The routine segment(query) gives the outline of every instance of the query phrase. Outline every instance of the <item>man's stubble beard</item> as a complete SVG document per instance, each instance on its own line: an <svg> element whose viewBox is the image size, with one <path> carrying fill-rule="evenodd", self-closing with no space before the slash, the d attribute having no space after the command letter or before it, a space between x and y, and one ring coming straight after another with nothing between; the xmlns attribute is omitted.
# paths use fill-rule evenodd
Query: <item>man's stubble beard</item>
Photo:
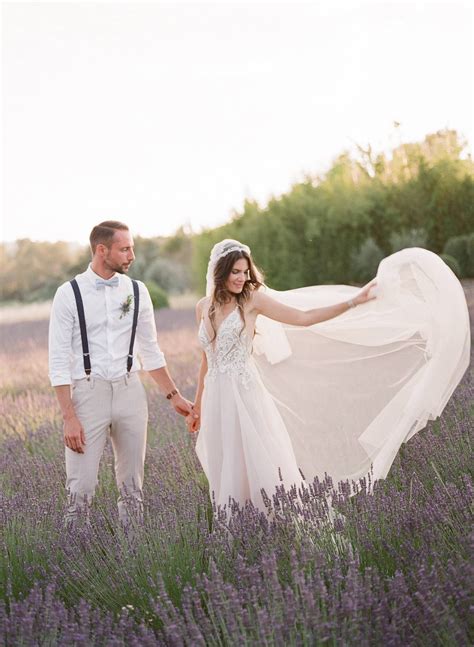
<svg viewBox="0 0 474 647"><path fill-rule="evenodd" d="M122 266L118 266L109 262L105 259L104 263L109 270L123 275L127 272L129 268L133 261L129 264L127 266L124 270Z"/></svg>

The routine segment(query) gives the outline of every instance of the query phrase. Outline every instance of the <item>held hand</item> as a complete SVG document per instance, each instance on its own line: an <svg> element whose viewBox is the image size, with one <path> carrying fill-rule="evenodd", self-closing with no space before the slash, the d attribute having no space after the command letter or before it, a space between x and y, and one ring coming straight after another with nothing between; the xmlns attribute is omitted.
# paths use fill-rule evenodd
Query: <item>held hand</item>
<svg viewBox="0 0 474 647"><path fill-rule="evenodd" d="M82 454L84 453L84 447L86 443L84 430L79 420L76 416L68 417L64 422L64 427L63 431L64 435L64 444L73 451Z"/></svg>
<svg viewBox="0 0 474 647"><path fill-rule="evenodd" d="M371 300L377 298L375 294L369 296L369 291L377 285L377 280L373 279L362 288L362 289L352 301L357 305L359 305Z"/></svg>
<svg viewBox="0 0 474 647"><path fill-rule="evenodd" d="M181 415L185 416L192 415L194 416L193 411L193 404L189 401L181 396L181 394L177 393L171 398L171 402L176 412Z"/></svg>
<svg viewBox="0 0 474 647"><path fill-rule="evenodd" d="M200 415L197 411L193 411L194 415L189 415L186 419L186 423L188 428L188 432L192 434L197 433L200 429L201 420Z"/></svg>

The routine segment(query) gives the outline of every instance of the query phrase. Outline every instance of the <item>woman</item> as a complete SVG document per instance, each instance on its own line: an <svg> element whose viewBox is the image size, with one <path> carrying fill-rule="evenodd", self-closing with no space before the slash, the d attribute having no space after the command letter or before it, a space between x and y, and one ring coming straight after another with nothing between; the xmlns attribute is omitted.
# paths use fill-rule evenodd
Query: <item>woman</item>
<svg viewBox="0 0 474 647"><path fill-rule="evenodd" d="M470 338L466 301L458 280L438 256L420 248L403 250L382 261L376 278L360 290L350 286L318 286L278 293L265 287L247 246L228 238L214 246L208 266L206 296L195 306L203 351L194 408L199 418L187 418L190 432L200 431L195 447L217 505L225 506L231 497L241 504L249 500L258 508L265 510L261 489L270 497L281 482L288 489L293 484L330 474L336 484L340 479L354 481L373 471L373 479L384 478L402 442L424 427L428 419L438 416L468 365Z"/></svg>

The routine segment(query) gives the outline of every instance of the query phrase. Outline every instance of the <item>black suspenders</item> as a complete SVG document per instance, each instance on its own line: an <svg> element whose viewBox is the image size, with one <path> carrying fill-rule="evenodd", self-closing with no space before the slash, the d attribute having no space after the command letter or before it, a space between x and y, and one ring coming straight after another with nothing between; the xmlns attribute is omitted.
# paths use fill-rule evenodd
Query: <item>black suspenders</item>
<svg viewBox="0 0 474 647"><path fill-rule="evenodd" d="M86 325L84 310L82 298L78 284L75 278L70 281L74 292L78 314L82 345L84 369L89 380L91 371L91 366ZM134 298L134 307L132 327L129 351L127 358L127 374L129 374L133 364L133 351L136 333L139 309L139 287L137 281L132 279Z"/></svg>
<svg viewBox="0 0 474 647"><path fill-rule="evenodd" d="M139 289L137 281L132 279L133 288L134 296L134 307L132 329L129 349L129 353L127 359L127 373L129 373L132 367L133 361L133 350L135 339L138 318L139 306Z"/></svg>
<svg viewBox="0 0 474 647"><path fill-rule="evenodd" d="M91 370L90 356L89 351L87 333L82 297L76 279L70 280L75 296L79 320L82 344L84 369L87 376L89 377Z"/></svg>

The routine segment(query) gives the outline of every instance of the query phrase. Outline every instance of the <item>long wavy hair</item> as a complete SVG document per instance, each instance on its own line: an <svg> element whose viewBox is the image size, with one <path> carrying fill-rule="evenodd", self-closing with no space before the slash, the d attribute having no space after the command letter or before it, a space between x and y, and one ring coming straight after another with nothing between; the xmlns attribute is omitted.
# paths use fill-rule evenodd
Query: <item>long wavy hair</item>
<svg viewBox="0 0 474 647"><path fill-rule="evenodd" d="M213 275L214 281L214 288L211 298L211 302L208 313L209 318L214 335L211 341L215 339L217 335L217 331L215 323L216 310L217 306L222 306L230 302L233 296L236 298L237 307L239 311L242 321L242 327L240 335L245 328L246 323L244 311L244 306L249 300L252 292L259 289L263 284L263 274L253 261L248 253L243 250L236 250L220 258L216 264ZM226 284L234 265L240 259L246 259L248 263L248 277L240 293L232 293L227 289Z"/></svg>

